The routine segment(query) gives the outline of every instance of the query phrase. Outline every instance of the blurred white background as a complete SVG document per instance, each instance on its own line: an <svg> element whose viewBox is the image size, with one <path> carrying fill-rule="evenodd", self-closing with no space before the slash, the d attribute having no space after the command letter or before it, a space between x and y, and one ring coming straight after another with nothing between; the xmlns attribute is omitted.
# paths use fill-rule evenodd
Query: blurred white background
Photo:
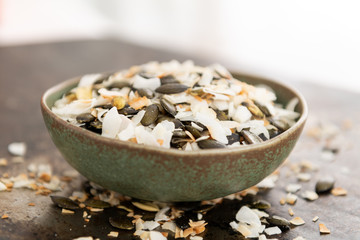
<svg viewBox="0 0 360 240"><path fill-rule="evenodd" d="M0 46L6 46L68 40L119 38L139 44L164 49L168 49L218 62L229 68L281 80L305 81L360 92L360 1L308 0L299 1L277 0L270 1L262 0L253 1L233 0L106 0L0 0Z"/></svg>

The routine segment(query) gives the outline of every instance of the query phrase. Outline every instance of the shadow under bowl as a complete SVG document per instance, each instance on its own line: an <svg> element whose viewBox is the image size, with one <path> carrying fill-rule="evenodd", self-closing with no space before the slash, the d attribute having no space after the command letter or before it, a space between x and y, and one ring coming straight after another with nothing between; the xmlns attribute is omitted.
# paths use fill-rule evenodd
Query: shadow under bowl
<svg viewBox="0 0 360 240"><path fill-rule="evenodd" d="M264 84L272 88L277 96L277 102L284 104L296 96L300 101L295 110L301 114L295 125L280 135L259 144L227 149L213 149L196 151L192 152L148 146L103 137L88 130L73 125L63 120L53 113L51 109L55 102L71 89L75 87L79 81L81 77L74 78L61 83L47 90L41 98L41 108L45 124L54 143L68 163L88 179L106 188L128 196L146 200L154 200L167 202L207 200L225 196L243 190L256 184L271 173L288 157L301 133L307 117L307 106L304 98L299 92L279 82L237 73L232 73L235 78L253 85Z"/></svg>

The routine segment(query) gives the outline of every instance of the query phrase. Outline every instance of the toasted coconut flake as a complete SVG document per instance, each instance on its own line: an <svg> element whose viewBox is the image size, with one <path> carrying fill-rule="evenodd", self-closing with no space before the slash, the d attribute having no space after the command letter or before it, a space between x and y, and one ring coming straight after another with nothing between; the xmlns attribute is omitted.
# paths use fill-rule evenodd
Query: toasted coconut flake
<svg viewBox="0 0 360 240"><path fill-rule="evenodd" d="M97 208L89 207L87 208L92 212L96 212L94 213L98 212L102 212L105 210L101 208Z"/></svg>
<svg viewBox="0 0 360 240"><path fill-rule="evenodd" d="M347 190L343 188L339 187L335 187L337 188L333 188L331 191L331 195L332 194L335 196L346 196L347 194Z"/></svg>
<svg viewBox="0 0 360 240"><path fill-rule="evenodd" d="M140 202L131 202L134 206L140 209L151 212L157 212L159 211L159 207L156 204L149 202L144 203Z"/></svg>
<svg viewBox="0 0 360 240"><path fill-rule="evenodd" d="M93 237L89 236L84 236L86 237L81 237L75 238L72 240L94 240Z"/></svg>
<svg viewBox="0 0 360 240"><path fill-rule="evenodd" d="M65 215L73 215L75 212L74 211L63 208L61 213Z"/></svg>
<svg viewBox="0 0 360 240"><path fill-rule="evenodd" d="M4 191L7 190L7 187L4 183L0 182L0 191Z"/></svg>
<svg viewBox="0 0 360 240"><path fill-rule="evenodd" d="M288 193L286 197L286 203L293 205L295 204L297 200L297 196L293 194L289 193Z"/></svg>
<svg viewBox="0 0 360 240"><path fill-rule="evenodd" d="M290 216L293 216L294 214L294 210L293 212L292 208L288 208L288 212Z"/></svg>
<svg viewBox="0 0 360 240"><path fill-rule="evenodd" d="M173 222L165 222L165 223L161 225L162 229L167 230L168 230L175 233L176 231L176 224Z"/></svg>
<svg viewBox="0 0 360 240"><path fill-rule="evenodd" d="M6 158L0 158L0 166L7 166L8 164L8 162Z"/></svg>
<svg viewBox="0 0 360 240"><path fill-rule="evenodd" d="M301 197L307 200L312 201L313 201L319 198L318 194L316 192L307 190L308 191L303 192L301 195Z"/></svg>
<svg viewBox="0 0 360 240"><path fill-rule="evenodd" d="M1 218L2 219L8 219L10 217L6 214L3 214Z"/></svg>
<svg viewBox="0 0 360 240"><path fill-rule="evenodd" d="M290 223L296 226L299 226L305 224L305 221L300 217L297 217L293 218L291 221L290 219Z"/></svg>
<svg viewBox="0 0 360 240"><path fill-rule="evenodd" d="M35 206L35 203L31 203L33 202L29 203L28 202L28 206Z"/></svg>
<svg viewBox="0 0 360 240"><path fill-rule="evenodd" d="M108 237L112 237L117 238L119 236L119 232L113 231L112 231L108 234L107 235Z"/></svg>
<svg viewBox="0 0 360 240"><path fill-rule="evenodd" d="M330 234L330 230L324 225L326 224L321 223L320 222L319 227L320 234Z"/></svg>
<svg viewBox="0 0 360 240"><path fill-rule="evenodd" d="M14 142L8 145L8 150L12 155L19 156L24 156L26 152L27 148L26 143L22 142Z"/></svg>
<svg viewBox="0 0 360 240"><path fill-rule="evenodd" d="M314 222L318 221L319 217L317 216L316 216L311 220Z"/></svg>

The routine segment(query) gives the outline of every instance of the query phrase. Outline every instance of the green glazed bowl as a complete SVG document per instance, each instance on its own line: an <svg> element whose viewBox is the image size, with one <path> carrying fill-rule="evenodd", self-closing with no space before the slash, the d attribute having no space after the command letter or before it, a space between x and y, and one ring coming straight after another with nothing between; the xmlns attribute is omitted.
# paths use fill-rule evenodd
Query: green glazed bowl
<svg viewBox="0 0 360 240"><path fill-rule="evenodd" d="M148 146L103 137L85 129L72 125L61 119L52 112L51 108L56 100L62 97L62 95L77 85L81 77L65 81L47 90L41 98L41 108L45 124L53 141L68 163L90 180L108 189L113 190L125 195L146 200L153 200L169 202L184 201L195 201L212 199L225 196L243 190L256 184L271 173L288 157L300 135L305 123L308 111L306 103L302 95L295 90L281 83L261 78L233 73L234 77L240 80L254 85L265 84L275 90L279 103L286 103L295 96L300 100L296 109L301 115L296 124L283 133L262 143L228 149L215 149L201 150L192 152Z"/></svg>

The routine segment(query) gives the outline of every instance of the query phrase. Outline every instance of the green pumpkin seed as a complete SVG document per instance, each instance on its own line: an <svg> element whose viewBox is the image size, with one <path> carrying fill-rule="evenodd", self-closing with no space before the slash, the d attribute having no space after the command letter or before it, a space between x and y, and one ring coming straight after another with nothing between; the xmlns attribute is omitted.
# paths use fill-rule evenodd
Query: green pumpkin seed
<svg viewBox="0 0 360 240"><path fill-rule="evenodd" d="M330 192L330 190L334 187L335 181L334 177L326 176L324 177L323 177L317 181L315 188L316 193L320 193L318 194Z"/></svg>
<svg viewBox="0 0 360 240"><path fill-rule="evenodd" d="M120 114L122 114L126 116L129 115L136 115L138 112L138 110L133 109L135 108L129 107L125 107L117 112Z"/></svg>
<svg viewBox="0 0 360 240"><path fill-rule="evenodd" d="M68 209L75 210L80 208L78 204L74 201L66 197L58 196L50 196L52 201L58 206L62 208Z"/></svg>
<svg viewBox="0 0 360 240"><path fill-rule="evenodd" d="M159 87L155 89L155 92L165 94L173 94L180 93L186 91L189 87L185 85L176 83L169 83L171 84L166 84Z"/></svg>
<svg viewBox="0 0 360 240"><path fill-rule="evenodd" d="M239 142L240 141L240 137L238 133L232 133L232 134L227 136L228 141L228 145L230 145L236 142Z"/></svg>
<svg viewBox="0 0 360 240"><path fill-rule="evenodd" d="M89 207L102 209L111 207L112 206L108 203L100 200L91 199L89 199L85 201L84 204Z"/></svg>
<svg viewBox="0 0 360 240"><path fill-rule="evenodd" d="M186 124L185 129L191 133L196 139L202 136L199 130L198 131L195 127L188 125L187 126Z"/></svg>
<svg viewBox="0 0 360 240"><path fill-rule="evenodd" d="M268 117L272 116L269 110L266 106L262 104L257 101L254 101L254 104L260 109L263 114L265 114L266 117Z"/></svg>
<svg viewBox="0 0 360 240"><path fill-rule="evenodd" d="M130 218L124 215L117 215L119 216L114 216L109 218L109 222L113 227L118 228L124 230L130 230L134 229L134 224L132 222L132 218Z"/></svg>
<svg viewBox="0 0 360 240"><path fill-rule="evenodd" d="M100 130L102 129L102 122L98 121L94 121L90 123L90 126L95 129Z"/></svg>
<svg viewBox="0 0 360 240"><path fill-rule="evenodd" d="M259 107L258 107L254 104L252 104L247 102L243 102L242 105L246 107L247 107L247 109L251 112L254 117L258 118L262 118L264 117L264 113L261 111Z"/></svg>
<svg viewBox="0 0 360 240"><path fill-rule="evenodd" d="M259 201L254 201L256 202L252 203L252 207L263 210L267 209L271 207L271 204L268 202L264 200L257 200Z"/></svg>
<svg viewBox="0 0 360 240"><path fill-rule="evenodd" d="M216 110L215 110L217 117L220 121L224 121L229 120L228 116L224 111Z"/></svg>
<svg viewBox="0 0 360 240"><path fill-rule="evenodd" d="M121 89L125 87L130 87L130 86L129 82L121 81L118 81L114 82L106 88L108 89L112 89L114 88Z"/></svg>
<svg viewBox="0 0 360 240"><path fill-rule="evenodd" d="M211 139L207 139L205 140L199 141L198 144L199 148L204 149L223 148L227 147L223 144L215 140Z"/></svg>
<svg viewBox="0 0 360 240"><path fill-rule="evenodd" d="M282 217L274 215L274 216L267 218L267 221L272 225L280 227L286 227L290 226L290 222L286 219Z"/></svg>
<svg viewBox="0 0 360 240"><path fill-rule="evenodd" d="M182 130L174 130L173 133L173 137L183 138L187 138L188 137L186 133Z"/></svg>
<svg viewBox="0 0 360 240"><path fill-rule="evenodd" d="M141 124L144 126L148 126L153 123L157 120L159 114L159 110L157 105L155 104L153 104L146 107L145 113L141 121Z"/></svg>
<svg viewBox="0 0 360 240"><path fill-rule="evenodd" d="M80 123L89 123L95 120L95 118L92 114L88 113L85 113L81 114L76 117L76 121Z"/></svg>
<svg viewBox="0 0 360 240"><path fill-rule="evenodd" d="M173 116L175 116L177 114L176 107L167 100L163 98L161 98L160 101L161 106L167 111L165 112L167 112Z"/></svg>
<svg viewBox="0 0 360 240"><path fill-rule="evenodd" d="M269 122L277 128L281 130L281 131L285 131L290 128L290 125L285 121L281 119L268 118Z"/></svg>

